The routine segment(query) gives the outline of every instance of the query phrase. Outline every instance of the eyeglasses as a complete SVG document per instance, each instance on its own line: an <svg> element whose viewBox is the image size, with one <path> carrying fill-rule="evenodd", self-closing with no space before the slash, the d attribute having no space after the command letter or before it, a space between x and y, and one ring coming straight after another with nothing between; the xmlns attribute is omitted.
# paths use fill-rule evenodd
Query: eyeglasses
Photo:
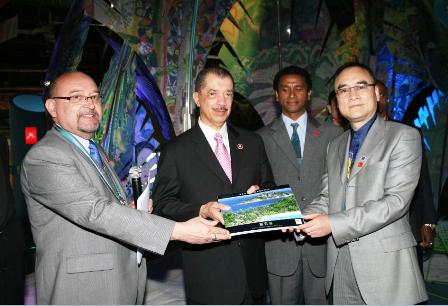
<svg viewBox="0 0 448 306"><path fill-rule="evenodd" d="M373 83L373 84L362 83L351 87L341 88L337 89L335 92L337 96L341 98L347 98L353 89L354 93L360 93L365 92L368 87L370 86L374 86L377 84Z"/></svg>
<svg viewBox="0 0 448 306"><path fill-rule="evenodd" d="M88 96L80 95L76 95L65 97L50 97L53 99L62 99L70 101L70 103L77 104L87 104L89 100L90 99L93 103L100 104L103 97L103 96L99 94L95 94L95 95Z"/></svg>

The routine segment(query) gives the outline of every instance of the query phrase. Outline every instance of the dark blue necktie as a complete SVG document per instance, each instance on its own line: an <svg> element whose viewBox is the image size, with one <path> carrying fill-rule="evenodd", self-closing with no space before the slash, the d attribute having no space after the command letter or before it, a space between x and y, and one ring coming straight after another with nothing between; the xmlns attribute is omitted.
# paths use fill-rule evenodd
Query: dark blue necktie
<svg viewBox="0 0 448 306"><path fill-rule="evenodd" d="M296 157L300 164L300 162L302 157L301 150L300 140L299 136L297 132L297 129L299 125L298 123L291 123L291 125L293 129L292 137L291 138L291 142L296 153Z"/></svg>
<svg viewBox="0 0 448 306"><path fill-rule="evenodd" d="M357 154L360 146L360 143L359 138L357 133L353 133L353 136L351 140L349 151L349 167L347 176L349 177L354 163L356 159Z"/></svg>
<svg viewBox="0 0 448 306"><path fill-rule="evenodd" d="M99 153L97 146L92 140L89 140L89 149L90 155L92 158L98 165L103 166L103 165L100 154Z"/></svg>

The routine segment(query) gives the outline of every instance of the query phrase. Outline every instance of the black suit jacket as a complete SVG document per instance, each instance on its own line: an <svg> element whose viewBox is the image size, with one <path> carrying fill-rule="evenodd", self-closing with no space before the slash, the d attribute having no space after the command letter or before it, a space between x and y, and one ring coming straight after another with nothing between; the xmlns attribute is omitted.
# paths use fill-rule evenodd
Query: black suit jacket
<svg viewBox="0 0 448 306"><path fill-rule="evenodd" d="M420 175L418 184L416 188L415 193L412 199L409 212L410 223L413 234L417 242L422 242L421 228L423 224L435 224L437 220L437 216L436 211L434 206L431 183L430 178L426 156L423 151L422 158L422 163Z"/></svg>
<svg viewBox="0 0 448 306"><path fill-rule="evenodd" d="M228 179L215 156L200 127L197 125L166 145L162 150L153 195L155 213L182 222L198 215L200 206L210 201L216 201L218 195L245 191L252 185L259 185L263 187L269 187L274 185L272 173L260 136L248 131L228 126L229 141L232 164L232 184ZM264 240L254 235L240 238L233 238L229 241L199 246L185 245L183 252L184 276L187 299L198 303L209 304L239 304L244 300L247 285L253 298L261 297L267 289L267 276L264 249Z"/></svg>
<svg viewBox="0 0 448 306"><path fill-rule="evenodd" d="M13 194L9 180L9 151L6 139L0 135L0 304L23 304L24 272L24 238L21 223L15 214Z"/></svg>
<svg viewBox="0 0 448 306"><path fill-rule="evenodd" d="M423 224L435 224L437 220L437 214L434 206L431 182L427 159L424 151L422 148L422 160L420 175L418 183L409 208L409 220L412 232L417 242L422 242L421 228ZM410 122L402 122L407 125L417 129L422 137L422 147L424 148L422 129L417 128Z"/></svg>

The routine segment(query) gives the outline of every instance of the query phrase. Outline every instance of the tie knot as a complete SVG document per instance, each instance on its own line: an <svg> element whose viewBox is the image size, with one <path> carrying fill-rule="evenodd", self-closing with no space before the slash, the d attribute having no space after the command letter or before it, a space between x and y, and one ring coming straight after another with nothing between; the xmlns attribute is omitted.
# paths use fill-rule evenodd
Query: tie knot
<svg viewBox="0 0 448 306"><path fill-rule="evenodd" d="M89 149L90 151L94 150L92 151L97 151L97 147L95 142L93 140L89 140Z"/></svg>
<svg viewBox="0 0 448 306"><path fill-rule="evenodd" d="M297 129L299 125L298 123L291 123L292 128L295 130L297 130Z"/></svg>
<svg viewBox="0 0 448 306"><path fill-rule="evenodd" d="M214 140L219 143L223 142L222 137L223 136L219 133L216 133L214 137Z"/></svg>

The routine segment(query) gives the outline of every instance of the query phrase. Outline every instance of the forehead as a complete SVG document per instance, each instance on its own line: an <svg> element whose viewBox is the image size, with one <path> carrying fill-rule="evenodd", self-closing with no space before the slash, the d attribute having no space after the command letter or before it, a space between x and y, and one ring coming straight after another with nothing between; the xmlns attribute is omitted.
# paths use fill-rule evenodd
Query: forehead
<svg viewBox="0 0 448 306"><path fill-rule="evenodd" d="M222 76L212 73L210 73L205 76L204 80L203 89L208 88L206 89L227 90L233 90L233 83L231 78L227 76Z"/></svg>
<svg viewBox="0 0 448 306"><path fill-rule="evenodd" d="M306 82L303 76L296 74L285 74L287 75L283 75L279 80L279 84L281 85L285 85L289 83L293 83L295 84L300 83L298 84L306 85Z"/></svg>
<svg viewBox="0 0 448 306"><path fill-rule="evenodd" d="M83 91L90 92L94 91L98 91L96 83L88 76L84 74L78 73L72 73L74 74L69 74L65 76L58 80L55 87L55 91L60 92Z"/></svg>
<svg viewBox="0 0 448 306"><path fill-rule="evenodd" d="M345 69L336 77L335 81L334 86L336 89L341 86L349 85L353 85L358 83L361 82L373 83L373 80L368 71L360 67L350 67Z"/></svg>

